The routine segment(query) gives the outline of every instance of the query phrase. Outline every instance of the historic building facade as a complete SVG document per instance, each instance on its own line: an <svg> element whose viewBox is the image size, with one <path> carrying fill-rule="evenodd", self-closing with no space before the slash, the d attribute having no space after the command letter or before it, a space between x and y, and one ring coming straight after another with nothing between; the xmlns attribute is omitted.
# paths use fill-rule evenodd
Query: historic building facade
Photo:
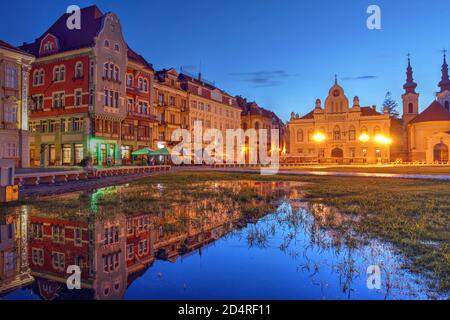
<svg viewBox="0 0 450 320"><path fill-rule="evenodd" d="M240 97L236 97L238 104L242 111L241 114L241 127L243 130L252 129L258 130L263 129L267 130L267 150L269 154L272 152L278 152L282 158L286 155L286 128L282 120L273 112L261 107L255 102L247 102L247 99ZM275 151L271 143L271 130L274 129L279 130L278 150ZM248 142L243 150L246 155L246 159L248 160L249 148ZM259 141L257 141L257 146L259 146Z"/></svg>
<svg viewBox="0 0 450 320"><path fill-rule="evenodd" d="M147 147L152 148L156 147L154 142L157 138L158 123L156 109L153 104L153 85L154 71L152 65L141 56L129 48L128 51L128 65L127 72L125 77L127 94L126 111L126 117L122 124L121 133L121 150L122 164L127 164L131 163L131 155L133 151L139 150Z"/></svg>
<svg viewBox="0 0 450 320"><path fill-rule="evenodd" d="M288 126L289 134L289 151L290 157L302 162L356 163L367 163L388 162L391 158L391 142L390 138L392 123L391 118L386 109L379 113L375 107L360 106L359 97L354 97L351 107L342 87L336 82L331 88L323 106L321 101L317 98L315 108L305 116L301 117L292 113Z"/></svg>
<svg viewBox="0 0 450 320"><path fill-rule="evenodd" d="M28 119L28 79L32 61L35 60L33 56L5 42L0 41L0 159L10 159L14 161L17 167L29 167L29 142Z"/></svg>
<svg viewBox="0 0 450 320"><path fill-rule="evenodd" d="M154 82L154 95L153 104L157 114L158 124L158 129L155 142L157 147L161 147L172 146L180 141L172 141L172 134L175 130L180 128L187 129L189 125L187 110L189 93L184 90L182 90L178 72L172 68L170 69L164 69L156 72Z"/></svg>
<svg viewBox="0 0 450 320"><path fill-rule="evenodd" d="M450 131L450 82L448 66L444 53L444 59L441 72L442 72L441 80L438 84L440 89L436 96L436 100L428 107L419 114L419 95L415 90L417 86L413 79L413 71L410 63L408 60L407 80L404 86L406 92L403 96L403 124L406 130L407 142L407 161L432 163L436 162L445 163L449 163Z"/></svg>
<svg viewBox="0 0 450 320"><path fill-rule="evenodd" d="M83 158L90 156L95 164L104 165L109 160L116 164L128 161L131 151L142 146L150 146L155 122L151 106L151 100L153 69L147 61L128 47L123 36L120 21L114 13L103 14L95 5L81 10L83 30L68 30L66 26L67 14L62 16L39 38L31 44L24 44L21 48L37 57L32 69L30 83L30 94L31 98L30 117L31 144L30 153L34 165L48 166L57 165L78 165Z"/></svg>

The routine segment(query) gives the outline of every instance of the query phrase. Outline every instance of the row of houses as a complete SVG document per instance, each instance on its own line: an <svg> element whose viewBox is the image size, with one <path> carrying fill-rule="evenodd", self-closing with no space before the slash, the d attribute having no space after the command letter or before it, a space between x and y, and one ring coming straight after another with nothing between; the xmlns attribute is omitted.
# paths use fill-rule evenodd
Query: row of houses
<svg viewBox="0 0 450 320"><path fill-rule="evenodd" d="M248 114L249 103L240 97L233 96L202 78L201 74L196 76L170 69L157 70L142 56L129 47L124 37L118 16L113 12L103 13L96 5L81 9L81 30L69 30L66 24L69 14L64 14L35 41L16 47L0 42L1 56L7 58L1 60L2 80L2 123L1 130L9 130L11 137L7 139L2 131L2 157L15 160L18 167L39 166L76 166L84 157L91 157L94 164L103 165L111 158L117 165L130 163L132 152L143 148L154 149L173 146L180 140L171 136L179 128L193 130L193 125L197 120L205 128L215 128L223 131L253 124L255 128L268 129L277 128L284 129L284 124L275 114L259 107L259 121L254 120L254 114Z"/></svg>

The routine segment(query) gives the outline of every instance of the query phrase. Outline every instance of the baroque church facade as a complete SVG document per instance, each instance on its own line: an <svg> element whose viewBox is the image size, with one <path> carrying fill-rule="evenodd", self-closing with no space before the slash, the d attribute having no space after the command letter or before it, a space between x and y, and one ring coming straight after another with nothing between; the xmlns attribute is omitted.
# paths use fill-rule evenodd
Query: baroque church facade
<svg viewBox="0 0 450 320"><path fill-rule="evenodd" d="M431 105L419 113L419 95L416 91L417 86L413 78L413 71L409 57L406 75L406 81L403 87L405 91L402 97L403 114L401 118L392 117L387 109L377 110L376 106L361 106L358 97L354 97L351 106L344 90L335 79L323 106L320 99L316 100L315 109L303 116L292 113L288 126L288 149L289 153L288 162L313 163L334 163L349 164L407 162L434 163L449 163L450 133L450 81L447 61L445 55L442 67L442 76L439 85L440 90Z"/></svg>

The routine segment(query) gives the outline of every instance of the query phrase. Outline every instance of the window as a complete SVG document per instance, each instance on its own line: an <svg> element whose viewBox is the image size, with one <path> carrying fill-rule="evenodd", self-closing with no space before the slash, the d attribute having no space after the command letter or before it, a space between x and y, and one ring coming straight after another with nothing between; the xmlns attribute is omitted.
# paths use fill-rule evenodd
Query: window
<svg viewBox="0 0 450 320"><path fill-rule="evenodd" d="M6 105L5 103L4 110L5 114L4 115L4 121L8 123L15 124L17 121L17 108L16 104L12 103L7 103Z"/></svg>
<svg viewBox="0 0 450 320"><path fill-rule="evenodd" d="M127 87L132 88L133 86L133 76L131 74L127 74L127 76L126 83Z"/></svg>
<svg viewBox="0 0 450 320"><path fill-rule="evenodd" d="M354 126L350 126L349 131L349 139L350 141L354 141L356 138L356 131Z"/></svg>
<svg viewBox="0 0 450 320"><path fill-rule="evenodd" d="M42 95L34 95L36 96L32 96L31 103L31 110L34 111L38 111L43 110L44 104L44 96Z"/></svg>
<svg viewBox="0 0 450 320"><path fill-rule="evenodd" d="M49 129L48 132L51 133L55 132L56 130L56 120L50 120L48 121L49 125Z"/></svg>
<svg viewBox="0 0 450 320"><path fill-rule="evenodd" d="M66 144L62 146L62 161L63 165L69 165L71 164L72 154L72 146Z"/></svg>
<svg viewBox="0 0 450 320"><path fill-rule="evenodd" d="M120 80L119 73L120 75L119 68L116 66L114 66L114 80L118 81Z"/></svg>
<svg viewBox="0 0 450 320"><path fill-rule="evenodd" d="M58 81L65 81L65 66L61 66L60 69L60 80Z"/></svg>
<svg viewBox="0 0 450 320"><path fill-rule="evenodd" d="M18 73L17 68L15 65L11 64L7 64L6 67L6 74L5 83L6 87L11 88L17 88L18 80Z"/></svg>
<svg viewBox="0 0 450 320"><path fill-rule="evenodd" d="M65 230L64 226L58 225L52 225L52 240L55 242L60 243L64 243L65 235Z"/></svg>
<svg viewBox="0 0 450 320"><path fill-rule="evenodd" d="M60 271L64 271L65 269L65 255L64 253L52 252L52 264L53 268Z"/></svg>
<svg viewBox="0 0 450 320"><path fill-rule="evenodd" d="M144 92L148 92L148 81L145 79L144 78L143 87Z"/></svg>
<svg viewBox="0 0 450 320"><path fill-rule="evenodd" d="M414 110L413 103L409 103L408 106L408 113L414 113Z"/></svg>
<svg viewBox="0 0 450 320"><path fill-rule="evenodd" d="M109 92L110 91L106 90L104 92L104 106L109 106L109 97L108 99L109 95Z"/></svg>
<svg viewBox="0 0 450 320"><path fill-rule="evenodd" d="M75 228L74 231L74 244L79 246L80 245L82 244L82 230L79 228Z"/></svg>
<svg viewBox="0 0 450 320"><path fill-rule="evenodd" d="M114 50L118 52L120 52L120 48L119 44L115 44L114 46Z"/></svg>
<svg viewBox="0 0 450 320"><path fill-rule="evenodd" d="M120 93L116 92L114 94L114 106L117 108L119 108L119 94Z"/></svg>
<svg viewBox="0 0 450 320"><path fill-rule="evenodd" d="M175 124L176 123L176 119L175 115L171 114L173 115L170 115L170 122L171 124Z"/></svg>
<svg viewBox="0 0 450 320"><path fill-rule="evenodd" d="M43 237L43 226L42 224L32 223L31 226L31 238L34 239L42 239Z"/></svg>
<svg viewBox="0 0 450 320"><path fill-rule="evenodd" d="M104 47L109 48L110 46L110 44L108 40L105 40L104 43Z"/></svg>
<svg viewBox="0 0 450 320"><path fill-rule="evenodd" d="M303 130L299 129L298 131L297 129L297 142L303 142Z"/></svg>
<svg viewBox="0 0 450 320"><path fill-rule="evenodd" d="M32 263L35 265L43 266L44 262L44 253L43 249L33 248L32 249Z"/></svg>
<svg viewBox="0 0 450 320"><path fill-rule="evenodd" d="M83 77L83 63L81 62L77 62L75 66L75 79L79 79Z"/></svg>
<svg viewBox="0 0 450 320"><path fill-rule="evenodd" d="M310 130L308 130L308 141L311 142L313 141L313 132L310 128Z"/></svg>
<svg viewBox="0 0 450 320"><path fill-rule="evenodd" d="M115 243L119 242L119 227L117 226L111 226L113 227L105 228L104 231L104 244L106 245Z"/></svg>
<svg viewBox="0 0 450 320"><path fill-rule="evenodd" d="M158 104L160 105L164 105L164 94L160 93L158 95Z"/></svg>
<svg viewBox="0 0 450 320"><path fill-rule="evenodd" d="M107 273L117 270L119 266L119 253L114 253L112 254L111 254L103 256L103 260L104 272Z"/></svg>
<svg viewBox="0 0 450 320"><path fill-rule="evenodd" d="M169 102L170 106L175 106L176 104L176 102L175 97L171 96L169 98Z"/></svg>
<svg viewBox="0 0 450 320"><path fill-rule="evenodd" d="M75 93L75 99L74 97L75 106L81 106L82 104L82 91L80 90L76 90Z"/></svg>
<svg viewBox="0 0 450 320"><path fill-rule="evenodd" d="M53 81L56 82L60 82L65 80L65 67L63 66L56 66L53 71Z"/></svg>
<svg viewBox="0 0 450 320"><path fill-rule="evenodd" d="M375 127L373 133L374 131L374 136L378 135L378 133L379 135L381 131L380 127L377 126Z"/></svg>
<svg viewBox="0 0 450 320"><path fill-rule="evenodd" d="M54 93L53 96L53 108L61 108L65 106L65 94L63 93Z"/></svg>
<svg viewBox="0 0 450 320"><path fill-rule="evenodd" d="M335 126L334 130L333 131L333 140L340 140L341 138L341 133L340 128L339 126Z"/></svg>
<svg viewBox="0 0 450 320"><path fill-rule="evenodd" d="M108 78L109 64L107 63L104 64L103 72L103 76L106 80Z"/></svg>
<svg viewBox="0 0 450 320"><path fill-rule="evenodd" d="M138 87L139 91L143 91L143 80L144 79L140 78L138 80Z"/></svg>
<svg viewBox="0 0 450 320"><path fill-rule="evenodd" d="M127 257L128 259L132 259L134 256L134 246L135 245L131 244L127 246Z"/></svg>
<svg viewBox="0 0 450 320"><path fill-rule="evenodd" d="M72 131L77 132L78 132L82 131L83 125L83 118L73 118L72 121Z"/></svg>
<svg viewBox="0 0 450 320"><path fill-rule="evenodd" d="M127 98L127 112L131 114L132 114L134 110L133 111L134 107L133 109L134 102L133 99L129 98L128 100Z"/></svg>
<svg viewBox="0 0 450 320"><path fill-rule="evenodd" d="M39 86L44 84L44 70L40 69L41 70L35 70L33 73L33 86Z"/></svg>

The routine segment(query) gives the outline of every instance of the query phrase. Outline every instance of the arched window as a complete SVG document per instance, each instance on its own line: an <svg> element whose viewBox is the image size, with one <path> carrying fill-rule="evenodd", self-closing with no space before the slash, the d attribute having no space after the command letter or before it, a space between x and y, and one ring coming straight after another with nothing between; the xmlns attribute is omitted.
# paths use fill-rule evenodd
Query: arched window
<svg viewBox="0 0 450 320"><path fill-rule="evenodd" d="M301 129L297 130L297 142L303 142L303 131L304 130Z"/></svg>
<svg viewBox="0 0 450 320"><path fill-rule="evenodd" d="M356 138L356 131L354 126L353 125L349 127L349 139L350 141L354 141Z"/></svg>
<svg viewBox="0 0 450 320"><path fill-rule="evenodd" d="M53 81L57 82L58 80L59 82L60 76L60 69L58 66L54 68L53 73Z"/></svg>
<svg viewBox="0 0 450 320"><path fill-rule="evenodd" d="M81 62L77 62L75 66L75 78L78 79L82 77L83 75L83 63Z"/></svg>
<svg viewBox="0 0 450 320"><path fill-rule="evenodd" d="M7 64L6 67L6 87L11 88L17 88L18 81L17 74L17 68L15 65L11 64Z"/></svg>
<svg viewBox="0 0 450 320"><path fill-rule="evenodd" d="M65 66L60 66L60 81L65 81Z"/></svg>
<svg viewBox="0 0 450 320"><path fill-rule="evenodd" d="M308 131L308 140L309 142L313 141L313 131L314 130L310 129Z"/></svg>
<svg viewBox="0 0 450 320"><path fill-rule="evenodd" d="M33 84L34 86L39 85L39 80L40 70L35 70L33 73Z"/></svg>
<svg viewBox="0 0 450 320"><path fill-rule="evenodd" d="M45 74L44 70L42 68L39 73L39 82L37 82L41 85L43 85L44 84Z"/></svg>
<svg viewBox="0 0 450 320"><path fill-rule="evenodd" d="M145 78L143 83L144 89L143 87L144 91L144 92L148 92L148 82Z"/></svg>
<svg viewBox="0 0 450 320"><path fill-rule="evenodd" d="M133 76L131 74L127 74L127 87L132 88L133 86Z"/></svg>
<svg viewBox="0 0 450 320"><path fill-rule="evenodd" d="M408 113L414 113L414 108L413 103L409 103L408 106Z"/></svg>
<svg viewBox="0 0 450 320"><path fill-rule="evenodd" d="M374 135L375 136L381 133L381 130L379 126L376 126L373 131Z"/></svg>
<svg viewBox="0 0 450 320"><path fill-rule="evenodd" d="M114 67L114 80L118 81L120 80L119 73L120 75L119 68L120 67L115 66Z"/></svg>
<svg viewBox="0 0 450 320"><path fill-rule="evenodd" d="M104 42L104 46L108 48L110 47L110 44L108 40L105 40Z"/></svg>
<svg viewBox="0 0 450 320"><path fill-rule="evenodd" d="M340 128L339 126L335 126L333 132L333 139L336 140L340 140L341 138L341 133Z"/></svg>
<svg viewBox="0 0 450 320"><path fill-rule="evenodd" d="M256 130L258 130L260 127L260 123L259 122L255 122L255 126L254 124Z"/></svg>
<svg viewBox="0 0 450 320"><path fill-rule="evenodd" d="M449 150L448 146L442 143L435 145L433 150L434 152L434 161L437 162L449 162Z"/></svg>
<svg viewBox="0 0 450 320"><path fill-rule="evenodd" d="M106 63L104 65L103 72L103 76L106 80L108 78L109 64L110 63Z"/></svg>

